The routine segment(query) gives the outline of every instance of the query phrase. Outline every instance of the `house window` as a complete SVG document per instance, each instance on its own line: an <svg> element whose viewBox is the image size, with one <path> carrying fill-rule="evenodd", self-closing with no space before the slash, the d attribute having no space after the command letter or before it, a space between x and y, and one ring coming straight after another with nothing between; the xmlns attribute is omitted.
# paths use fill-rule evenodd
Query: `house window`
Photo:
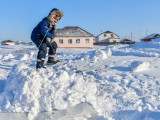
<svg viewBox="0 0 160 120"><path fill-rule="evenodd" d="M89 43L89 39L85 39L87 45Z"/></svg>
<svg viewBox="0 0 160 120"><path fill-rule="evenodd" d="M68 44L72 44L72 39L69 39L68 42Z"/></svg>
<svg viewBox="0 0 160 120"><path fill-rule="evenodd" d="M59 39L59 44L63 44L63 39Z"/></svg>
<svg viewBox="0 0 160 120"><path fill-rule="evenodd" d="M76 39L76 43L79 44L80 44L80 39Z"/></svg>
<svg viewBox="0 0 160 120"><path fill-rule="evenodd" d="M105 37L108 35L104 34L104 38Z"/></svg>
<svg viewBox="0 0 160 120"><path fill-rule="evenodd" d="M111 37L114 37L113 33L112 35L111 33Z"/></svg>
<svg viewBox="0 0 160 120"><path fill-rule="evenodd" d="M113 40L113 43L116 43L116 40Z"/></svg>

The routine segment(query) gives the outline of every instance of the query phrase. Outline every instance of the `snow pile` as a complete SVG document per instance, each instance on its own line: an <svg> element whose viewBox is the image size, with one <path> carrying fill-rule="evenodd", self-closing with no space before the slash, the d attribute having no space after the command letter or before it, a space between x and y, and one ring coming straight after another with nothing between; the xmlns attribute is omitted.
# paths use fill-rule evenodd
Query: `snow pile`
<svg viewBox="0 0 160 120"><path fill-rule="evenodd" d="M20 60L27 60L29 56L30 55L24 54Z"/></svg>
<svg viewBox="0 0 160 120"><path fill-rule="evenodd" d="M160 49L160 38L156 38L158 39L153 39L152 41L144 42L137 42L137 43L133 45L133 49L144 49L149 48Z"/></svg>
<svg viewBox="0 0 160 120"><path fill-rule="evenodd" d="M21 54L15 57L17 58L14 59L22 61L26 61L30 60L35 59L37 53L33 52L28 52L30 53L26 54L21 55Z"/></svg>
<svg viewBox="0 0 160 120"><path fill-rule="evenodd" d="M88 60L91 61L95 62L103 60L108 58L112 56L112 52L110 48L106 49L108 50L97 50L89 52L82 54L82 56L80 56L81 61L87 60L88 62Z"/></svg>
<svg viewBox="0 0 160 120"><path fill-rule="evenodd" d="M7 54L9 55L4 55L2 59L3 60L10 60L14 58L15 57L11 54Z"/></svg>
<svg viewBox="0 0 160 120"><path fill-rule="evenodd" d="M135 72L139 72L147 70L150 66L150 63L148 62L147 62L136 61L132 62L130 66L131 70Z"/></svg>
<svg viewBox="0 0 160 120"><path fill-rule="evenodd" d="M36 71L35 68L29 67L28 68L28 64L23 63L19 63L19 64L14 66L8 77L4 91L0 96L0 106L1 110L8 112L30 112L34 114L35 114L42 111L51 111L54 109L64 109L68 107L76 105L82 102L86 102L90 101L91 102L96 100L95 94L97 90L96 85L94 82L90 81L85 81L82 75L77 74L73 72L69 73L68 71L64 70L52 70L54 69L40 70Z"/></svg>
<svg viewBox="0 0 160 120"><path fill-rule="evenodd" d="M159 59L160 55L160 38L156 38L158 39L154 39L153 41L147 42L138 42L132 45L128 46L129 45L125 46L124 45L114 46L111 48L113 55L120 56L128 56L133 55L131 56L147 57L158 57Z"/></svg>

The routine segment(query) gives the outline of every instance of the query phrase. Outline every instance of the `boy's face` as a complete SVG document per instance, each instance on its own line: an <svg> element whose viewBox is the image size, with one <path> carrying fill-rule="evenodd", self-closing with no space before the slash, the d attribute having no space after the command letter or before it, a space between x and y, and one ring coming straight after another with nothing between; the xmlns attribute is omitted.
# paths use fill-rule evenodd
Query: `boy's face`
<svg viewBox="0 0 160 120"><path fill-rule="evenodd" d="M55 23L55 24L59 22L61 18L61 16L57 11L53 11L55 12L52 12L49 19L54 23Z"/></svg>

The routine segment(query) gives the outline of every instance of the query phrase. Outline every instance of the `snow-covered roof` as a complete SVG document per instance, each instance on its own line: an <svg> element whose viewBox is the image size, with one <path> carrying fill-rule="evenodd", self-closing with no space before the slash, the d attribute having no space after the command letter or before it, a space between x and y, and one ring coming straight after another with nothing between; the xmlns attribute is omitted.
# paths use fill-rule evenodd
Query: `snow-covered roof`
<svg viewBox="0 0 160 120"><path fill-rule="evenodd" d="M106 33L114 33L110 31L105 31L107 32L103 32Z"/></svg>
<svg viewBox="0 0 160 120"><path fill-rule="evenodd" d="M114 34L119 37L118 35L110 31L106 31L96 36L97 37L98 37L103 34L106 33L110 33Z"/></svg>
<svg viewBox="0 0 160 120"><path fill-rule="evenodd" d="M14 44L14 42L10 40L6 40L1 42L13 42Z"/></svg>
<svg viewBox="0 0 160 120"><path fill-rule="evenodd" d="M75 26L68 26L70 27L65 27L62 29L56 29L55 32L55 36L58 37L93 37L95 36L90 33L86 31L79 27Z"/></svg>
<svg viewBox="0 0 160 120"><path fill-rule="evenodd" d="M160 38L160 34L154 33L153 33L141 39L153 38L155 38L159 36Z"/></svg>

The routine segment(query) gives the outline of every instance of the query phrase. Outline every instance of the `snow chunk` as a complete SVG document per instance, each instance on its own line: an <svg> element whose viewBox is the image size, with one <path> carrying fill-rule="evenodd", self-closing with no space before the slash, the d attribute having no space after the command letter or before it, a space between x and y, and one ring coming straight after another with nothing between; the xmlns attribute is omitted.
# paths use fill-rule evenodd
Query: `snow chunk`
<svg viewBox="0 0 160 120"><path fill-rule="evenodd" d="M148 62L135 61L131 63L130 67L132 71L136 72L140 72L146 70L150 67L150 63Z"/></svg>
<svg viewBox="0 0 160 120"><path fill-rule="evenodd" d="M25 54L17 56L16 59L18 60L25 61L31 59L35 59L34 56L35 58L35 53L33 52L28 53L30 54Z"/></svg>
<svg viewBox="0 0 160 120"><path fill-rule="evenodd" d="M16 58L11 54L5 56L4 55L3 60L8 60L14 58Z"/></svg>
<svg viewBox="0 0 160 120"><path fill-rule="evenodd" d="M29 56L27 55L29 54L24 54L24 56L20 59L23 60L27 60Z"/></svg>
<svg viewBox="0 0 160 120"><path fill-rule="evenodd" d="M96 51L94 57L93 56L94 62L95 62L102 59L103 60L104 59L108 59L106 58L111 57L112 53L110 48L108 48L107 51L105 50Z"/></svg>
<svg viewBox="0 0 160 120"><path fill-rule="evenodd" d="M112 56L112 52L110 48L108 48L106 52L107 56L110 57Z"/></svg>
<svg viewBox="0 0 160 120"><path fill-rule="evenodd" d="M94 58L94 60L95 62L101 59L106 59L107 57L106 53L105 52L101 50L102 51L96 51Z"/></svg>
<svg viewBox="0 0 160 120"><path fill-rule="evenodd" d="M0 59L2 59L2 55L0 55Z"/></svg>

